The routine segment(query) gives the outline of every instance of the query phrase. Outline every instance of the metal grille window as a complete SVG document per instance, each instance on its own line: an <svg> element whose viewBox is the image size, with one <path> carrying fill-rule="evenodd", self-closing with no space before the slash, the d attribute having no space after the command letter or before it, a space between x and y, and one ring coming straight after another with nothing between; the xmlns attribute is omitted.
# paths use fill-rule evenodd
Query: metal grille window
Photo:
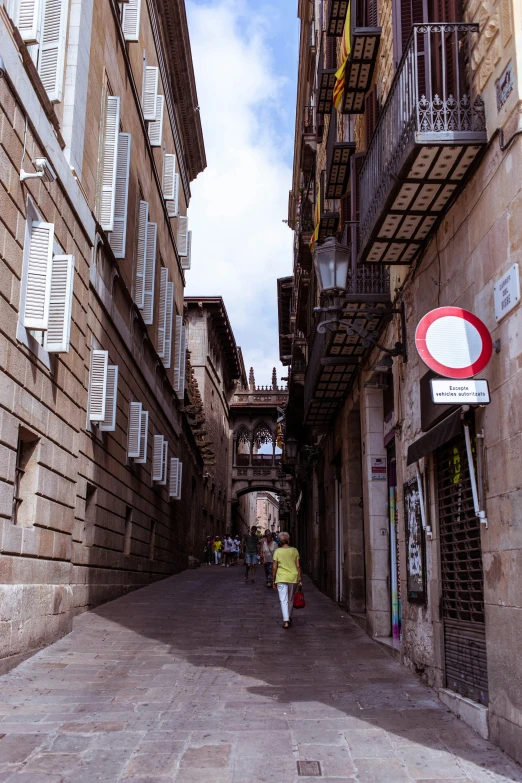
<svg viewBox="0 0 522 783"><path fill-rule="evenodd" d="M477 701L488 703L484 611L483 576L480 530L480 523L474 511L470 475L464 436L461 434L437 451L438 496L442 582L442 611L445 635L445 654L447 687Z"/></svg>

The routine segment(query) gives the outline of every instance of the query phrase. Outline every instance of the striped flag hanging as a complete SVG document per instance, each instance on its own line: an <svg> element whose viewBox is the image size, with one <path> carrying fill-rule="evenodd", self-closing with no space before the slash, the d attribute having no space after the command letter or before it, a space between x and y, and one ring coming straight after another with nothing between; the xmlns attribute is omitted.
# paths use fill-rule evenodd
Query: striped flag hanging
<svg viewBox="0 0 522 783"><path fill-rule="evenodd" d="M346 20L345 21L341 46L341 65L336 74L336 80L333 93L333 100L335 108L339 109L345 86L345 77L346 65L350 51L350 13L351 3L350 3L347 10Z"/></svg>

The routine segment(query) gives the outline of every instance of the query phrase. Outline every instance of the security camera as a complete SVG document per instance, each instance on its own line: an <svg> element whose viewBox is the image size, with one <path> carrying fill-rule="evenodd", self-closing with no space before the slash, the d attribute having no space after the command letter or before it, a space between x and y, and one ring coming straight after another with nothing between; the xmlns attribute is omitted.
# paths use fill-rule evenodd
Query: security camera
<svg viewBox="0 0 522 783"><path fill-rule="evenodd" d="M20 173L20 181L22 182L27 179L39 178L46 182L50 183L56 181L57 176L49 162L46 158L36 158L34 161L34 165L37 170L37 173L30 173L23 170Z"/></svg>

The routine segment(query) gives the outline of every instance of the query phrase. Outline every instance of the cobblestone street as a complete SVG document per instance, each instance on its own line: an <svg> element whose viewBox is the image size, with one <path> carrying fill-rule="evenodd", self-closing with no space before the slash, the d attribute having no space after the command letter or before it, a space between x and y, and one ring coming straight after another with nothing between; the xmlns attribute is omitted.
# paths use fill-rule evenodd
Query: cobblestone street
<svg viewBox="0 0 522 783"><path fill-rule="evenodd" d="M298 775L298 760L318 761L322 780L403 783L411 780L486 783L522 780L521 768L448 712L434 695L376 645L328 599L306 583L307 604L290 631L282 630L276 593L266 589L260 572L256 584L244 584L242 569L200 568L149 586L78 618L73 632L0 679L0 781L39 783L110 781L124 780L189 783L296 783L317 778Z"/></svg>

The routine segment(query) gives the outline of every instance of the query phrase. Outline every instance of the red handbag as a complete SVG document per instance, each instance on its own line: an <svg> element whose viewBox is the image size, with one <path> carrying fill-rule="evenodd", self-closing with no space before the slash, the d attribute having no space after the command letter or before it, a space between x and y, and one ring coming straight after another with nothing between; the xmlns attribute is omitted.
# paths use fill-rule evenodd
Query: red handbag
<svg viewBox="0 0 522 783"><path fill-rule="evenodd" d="M305 607L305 599L304 594L301 587L299 586L296 591L294 595L293 606L296 609L300 609Z"/></svg>

